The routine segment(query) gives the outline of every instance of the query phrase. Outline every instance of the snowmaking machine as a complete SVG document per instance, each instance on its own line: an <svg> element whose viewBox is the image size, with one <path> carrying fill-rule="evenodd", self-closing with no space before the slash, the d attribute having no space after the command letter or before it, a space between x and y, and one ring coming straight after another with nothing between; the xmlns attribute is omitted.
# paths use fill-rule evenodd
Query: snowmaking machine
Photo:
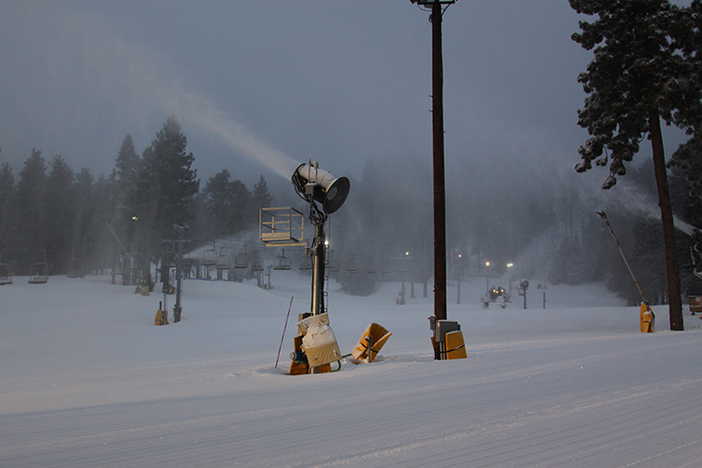
<svg viewBox="0 0 702 468"><path fill-rule="evenodd" d="M597 213L605 222L614 241L632 278L640 294L642 299L640 311L640 328L642 333L653 333L655 330L655 316L648 301L645 297L643 292L625 256L620 244L608 219L605 212L602 211Z"/></svg>

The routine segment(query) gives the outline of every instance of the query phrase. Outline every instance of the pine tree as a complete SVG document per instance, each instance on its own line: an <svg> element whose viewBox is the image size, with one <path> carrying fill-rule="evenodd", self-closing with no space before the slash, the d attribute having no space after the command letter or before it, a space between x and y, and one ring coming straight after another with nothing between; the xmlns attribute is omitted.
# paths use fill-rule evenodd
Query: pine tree
<svg viewBox="0 0 702 468"><path fill-rule="evenodd" d="M683 330L680 278L676 252L674 226L668 190L663 141L661 131L661 119L670 124L685 125L679 111L683 91L680 85L691 77L680 52L682 46L678 39L685 36L678 31L681 24L681 10L665 0L570 0L570 4L578 13L598 16L597 20L591 23L580 21L581 33L573 33L573 39L587 50L593 50L595 57L578 79L588 96L583 109L578 112L578 125L588 129L591 136L578 151L583 161L575 166L576 171L583 172L592 168L593 160L597 166L606 166L611 156L610 174L602 186L605 190L616 184L616 176L626 175L625 165L639 150L639 143L647 133L651 141L665 245L669 295L670 325L672 330Z"/></svg>
<svg viewBox="0 0 702 468"><path fill-rule="evenodd" d="M271 206L273 198L269 191L267 183L265 177L261 175L258 183L254 184L252 191L252 195L254 208L257 212L261 208L267 208Z"/></svg>
<svg viewBox="0 0 702 468"><path fill-rule="evenodd" d="M0 167L0 253L6 252L2 260L5 261L9 258L9 251L15 247L18 241L15 227L16 222L14 206L15 200L15 185L13 172L8 162L4 162Z"/></svg>
<svg viewBox="0 0 702 468"><path fill-rule="evenodd" d="M72 188L75 204L74 217L75 215L75 232L71 247L72 251L76 256L84 259L91 257L95 254L98 245L97 240L99 230L104 227L98 225L100 218L96 216L96 212L97 202L94 191L93 182L94 178L87 168L82 168L80 172L75 176L75 182Z"/></svg>
<svg viewBox="0 0 702 468"><path fill-rule="evenodd" d="M138 230L148 256L157 254L161 240L173 237L173 226L187 224L193 215L188 211L192 197L199 191L199 181L196 170L191 168L195 158L192 153L186 153L187 138L181 131L181 127L174 117L169 117L149 147L144 150L135 181L135 190L129 201L129 212L136 221Z"/></svg>
<svg viewBox="0 0 702 468"><path fill-rule="evenodd" d="M112 267L116 254L121 251L121 247L107 227L106 222L113 226L121 214L117 208L117 195L118 191L114 177L106 177L101 173L93 185L92 192L96 216L93 220L95 227L95 237L93 241L96 247L89 260L94 264L94 268L99 269ZM110 249L105 247L110 245Z"/></svg>
<svg viewBox="0 0 702 468"><path fill-rule="evenodd" d="M39 251L46 251L48 234L46 227L46 164L41 152L33 149L30 157L25 161L17 186L17 228L20 233L20 242L18 246L18 272L28 274L31 263L38 261Z"/></svg>
<svg viewBox="0 0 702 468"><path fill-rule="evenodd" d="M126 134L117 156L114 170L112 176L115 186L117 199L115 201L117 205L118 213L117 219L111 221L111 227L116 230L123 243L130 247L134 241L135 217L133 203L137 202L141 195L137 191L137 183L142 162L135 150L133 140L130 134Z"/></svg>
<svg viewBox="0 0 702 468"><path fill-rule="evenodd" d="M209 178L203 192L205 210L210 227L208 237L211 239L233 234L240 231L246 227L251 195L241 181L235 180L230 180L231 175L229 171L225 169L214 176Z"/></svg>
<svg viewBox="0 0 702 468"><path fill-rule="evenodd" d="M139 157L135 150L133 140L130 134L127 134L124 139L116 159L116 166L115 164L117 179L126 186L129 186L136 176L136 172L139 165Z"/></svg>
<svg viewBox="0 0 702 468"><path fill-rule="evenodd" d="M55 155L50 164L50 170L46 180L45 203L47 209L46 226L48 234L47 241L47 258L52 264L55 273L64 273L70 257L74 232L75 212L73 186L74 176L73 172L61 155Z"/></svg>

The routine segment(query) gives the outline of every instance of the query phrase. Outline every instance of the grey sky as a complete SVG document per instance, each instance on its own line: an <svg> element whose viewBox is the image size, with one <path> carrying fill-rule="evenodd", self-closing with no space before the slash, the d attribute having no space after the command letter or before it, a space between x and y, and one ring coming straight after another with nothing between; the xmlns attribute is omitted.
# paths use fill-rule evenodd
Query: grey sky
<svg viewBox="0 0 702 468"><path fill-rule="evenodd" d="M431 166L431 59L428 14L406 0L289 1L285 0L231 1L64 1L60 2L3 1L0 10L0 160L10 162L17 173L33 147L42 150L47 159L59 152L75 170L85 166L95 174L110 172L124 135L131 133L138 153L148 146L169 114L175 114L182 126L202 178L226 168L249 185L261 174L288 176L291 164L311 157L332 173L360 177L369 158L388 164L422 161ZM585 96L575 79L592 57L569 38L577 29L578 18L565 0L460 0L445 13L444 24L446 162L450 175L481 172L486 178L512 170L521 175L546 163L557 173L570 173L578 158L576 150L587 134L576 126L576 113ZM597 186L607 175L601 171L591 178Z"/></svg>

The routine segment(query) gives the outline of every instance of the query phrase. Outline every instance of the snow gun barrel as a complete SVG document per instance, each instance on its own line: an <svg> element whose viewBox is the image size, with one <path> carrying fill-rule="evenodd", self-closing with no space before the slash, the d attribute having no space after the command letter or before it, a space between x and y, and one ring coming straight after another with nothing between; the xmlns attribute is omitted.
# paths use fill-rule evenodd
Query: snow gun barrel
<svg viewBox="0 0 702 468"><path fill-rule="evenodd" d="M647 303L645 296L635 276L617 238L611 225L609 222L605 212L603 211L596 212L605 222L614 241L634 282L642 298L643 302Z"/></svg>
<svg viewBox="0 0 702 468"><path fill-rule="evenodd" d="M309 201L315 200L322 204L325 213L330 214L338 210L344 203L348 195L350 188L350 183L348 178L344 177L337 177L326 171L318 168L317 161L312 164L300 164L293 173L291 180L296 190L300 196Z"/></svg>

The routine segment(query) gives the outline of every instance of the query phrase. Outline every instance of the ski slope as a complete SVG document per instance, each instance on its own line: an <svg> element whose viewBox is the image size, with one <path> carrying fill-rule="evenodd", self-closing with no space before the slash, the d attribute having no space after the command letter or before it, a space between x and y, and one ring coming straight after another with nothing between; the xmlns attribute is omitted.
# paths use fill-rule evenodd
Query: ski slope
<svg viewBox="0 0 702 468"><path fill-rule="evenodd" d="M344 361L339 373L287 376L297 314L309 310L310 279L294 271L273 273L273 290L263 290L250 283L185 280L183 288L183 322L160 327L152 325L161 295L136 295L131 287L112 285L107 275L73 279L52 276L45 285L28 285L26 277L16 277L13 284L0 287L0 467L427 467L702 467L702 405L698 392L702 385L702 321L686 312L684 332L669 332L666 308L655 306L657 333L639 333L638 308L626 307L600 285L529 289L528 310L521 310L521 297L507 307L483 309L479 300L486 286L482 277L461 285L461 304L456 304L455 284L449 292L449 319L460 321L469 358L455 361L433 361L428 318L433 312L433 298L421 298L421 284L403 307L394 303L401 285L387 282L371 297L347 296L332 283L328 304L331 324L343 353L349 353L369 322L378 322L393 333L375 363L356 365ZM294 304L278 368L274 367L291 296Z"/></svg>

